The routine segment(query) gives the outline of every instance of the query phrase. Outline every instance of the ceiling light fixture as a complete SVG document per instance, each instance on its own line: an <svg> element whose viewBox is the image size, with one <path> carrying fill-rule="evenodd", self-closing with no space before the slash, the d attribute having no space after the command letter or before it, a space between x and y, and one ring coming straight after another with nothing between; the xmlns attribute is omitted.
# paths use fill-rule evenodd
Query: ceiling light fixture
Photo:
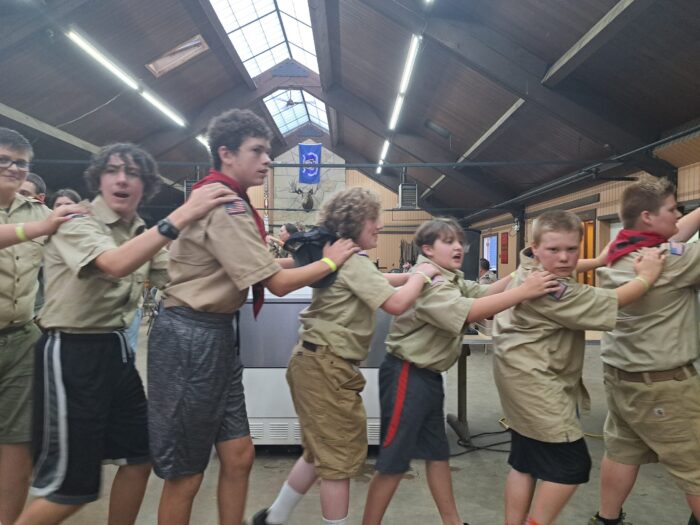
<svg viewBox="0 0 700 525"><path fill-rule="evenodd" d="M382 167L384 163L384 160L382 159L381 158L375 171L375 172L378 176L379 175L382 173Z"/></svg>
<svg viewBox="0 0 700 525"><path fill-rule="evenodd" d="M380 154L380 161L384 161L388 152L388 150L390 146L390 142L387 140L385 140Z"/></svg>
<svg viewBox="0 0 700 525"><path fill-rule="evenodd" d="M402 95L406 93L412 74L422 38L420 35L413 34L412 36L408 54L404 68L398 93Z"/></svg>
<svg viewBox="0 0 700 525"><path fill-rule="evenodd" d="M74 30L70 30L66 35L84 51L104 67L125 83L129 88L136 90L138 89L138 84L136 80L118 66L84 38Z"/></svg>
<svg viewBox="0 0 700 525"><path fill-rule="evenodd" d="M397 97L388 127L390 131L394 131L396 127L400 115L404 100L404 95L398 95Z"/></svg>
<svg viewBox="0 0 700 525"><path fill-rule="evenodd" d="M122 68L79 33L75 29L71 29L66 34L70 40L71 40L96 61L113 74L133 90L138 91L141 96L156 108L178 125L182 127L186 127L186 121L154 94L146 89L131 75L126 70Z"/></svg>
<svg viewBox="0 0 700 525"><path fill-rule="evenodd" d="M209 144L206 138L203 134L201 134L196 136L196 140L200 142L205 148L209 149Z"/></svg>

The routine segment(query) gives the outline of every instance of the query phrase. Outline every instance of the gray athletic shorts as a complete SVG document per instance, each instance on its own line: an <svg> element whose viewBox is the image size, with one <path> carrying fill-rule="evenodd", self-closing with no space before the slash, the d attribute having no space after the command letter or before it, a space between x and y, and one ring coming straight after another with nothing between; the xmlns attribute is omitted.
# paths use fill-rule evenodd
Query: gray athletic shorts
<svg viewBox="0 0 700 525"><path fill-rule="evenodd" d="M205 313L182 307L162 308L148 339L148 417L151 454L155 473L161 478L170 479L204 472L210 458L212 446L216 443L249 435L249 429L242 380L243 367L240 361L233 325L233 315Z"/></svg>

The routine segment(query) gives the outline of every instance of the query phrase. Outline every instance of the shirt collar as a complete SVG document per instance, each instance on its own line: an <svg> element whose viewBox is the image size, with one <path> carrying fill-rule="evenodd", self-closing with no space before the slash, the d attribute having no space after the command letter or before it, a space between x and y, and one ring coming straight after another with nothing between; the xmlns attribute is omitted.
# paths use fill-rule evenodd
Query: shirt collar
<svg viewBox="0 0 700 525"><path fill-rule="evenodd" d="M22 206L30 206L33 204L42 204L34 198L29 198L22 195L18 193L16 193L12 202L9 208L9 213L12 213Z"/></svg>
<svg viewBox="0 0 700 525"><path fill-rule="evenodd" d="M114 226L120 223L127 229L130 231L134 231L145 226L145 223L139 215L135 215L130 225L123 218L109 207L101 196L99 195L91 202L93 215L101 221L110 226Z"/></svg>
<svg viewBox="0 0 700 525"><path fill-rule="evenodd" d="M438 265L434 262L422 254L418 256L416 262L416 266L422 263L428 263L434 266L439 269L442 275L449 281L453 281L459 278L463 279L463 272L460 270L456 270L452 271L444 268Z"/></svg>

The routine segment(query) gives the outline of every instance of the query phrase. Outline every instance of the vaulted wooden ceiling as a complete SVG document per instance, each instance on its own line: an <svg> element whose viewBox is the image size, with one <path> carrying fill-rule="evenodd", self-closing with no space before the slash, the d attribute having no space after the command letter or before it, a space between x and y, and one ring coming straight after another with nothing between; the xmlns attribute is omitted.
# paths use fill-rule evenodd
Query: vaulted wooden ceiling
<svg viewBox="0 0 700 525"><path fill-rule="evenodd" d="M6 0L0 4L0 124L24 132L36 146L37 170L52 187L79 186L83 165L67 161L86 160L94 148L113 141L139 142L160 160L163 175L174 184L193 176L196 168L178 163L207 162L207 151L195 140L211 117L230 107L250 107L275 127L274 153L280 153L309 136L322 142L352 163L376 163L385 138L392 142L386 163L421 162L440 163L500 161L500 165L408 168L406 177L418 183L422 207L463 216L499 204L597 161L647 145L700 117L700 11L695 0L434 0L429 8L423 0L308 0L319 71L318 75L290 59L252 79L207 0ZM286 136L279 131L262 99L277 89L303 89L327 105L329 132L308 124ZM65 29L77 27L183 116L188 125L179 128L91 60L66 37ZM144 66L197 34L202 34L210 49L157 79ZM397 129L390 133L388 125L412 34L422 35L422 43ZM645 151L608 166L610 176L643 169L658 175L672 175L675 167ZM395 190L401 177L397 169L362 171ZM177 203L181 194L173 188L158 196L155 204L167 207Z"/></svg>

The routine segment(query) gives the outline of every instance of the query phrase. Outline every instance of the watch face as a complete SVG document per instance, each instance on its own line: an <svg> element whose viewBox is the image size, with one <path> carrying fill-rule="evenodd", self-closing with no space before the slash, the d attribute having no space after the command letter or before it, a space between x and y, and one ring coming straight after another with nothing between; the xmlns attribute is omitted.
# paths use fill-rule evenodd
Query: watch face
<svg viewBox="0 0 700 525"><path fill-rule="evenodd" d="M159 233L168 238L173 240L177 239L179 233L166 218L158 222L158 229Z"/></svg>

